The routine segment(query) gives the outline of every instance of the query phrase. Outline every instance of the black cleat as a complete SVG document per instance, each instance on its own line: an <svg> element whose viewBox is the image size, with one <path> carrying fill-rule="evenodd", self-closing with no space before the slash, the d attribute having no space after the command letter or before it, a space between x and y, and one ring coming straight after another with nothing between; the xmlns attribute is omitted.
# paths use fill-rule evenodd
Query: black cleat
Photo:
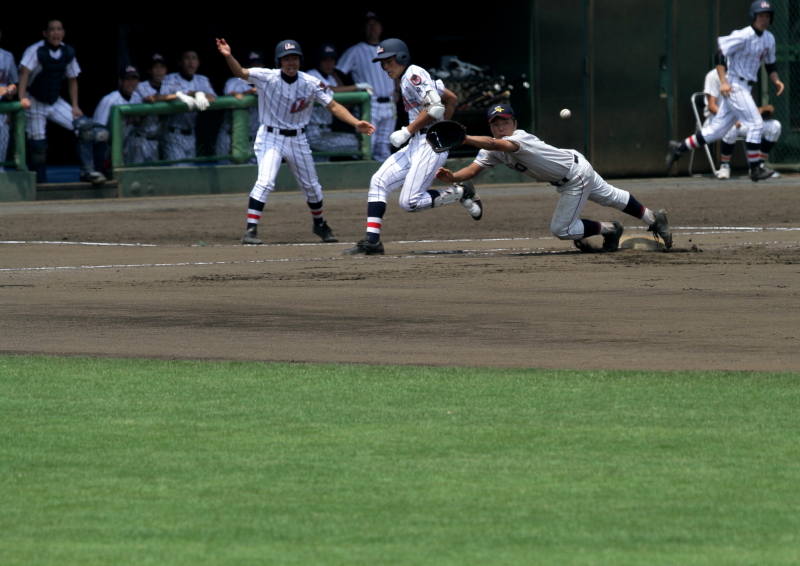
<svg viewBox="0 0 800 566"><path fill-rule="evenodd" d="M313 225L313 233L320 237L324 242L330 243L339 242L338 238L334 235L331 229L327 224L327 222L324 222L320 225Z"/></svg>
<svg viewBox="0 0 800 566"><path fill-rule="evenodd" d="M762 164L762 165L752 170L750 174L750 177L753 182L757 182L768 178L772 176L775 172L774 170Z"/></svg>
<svg viewBox="0 0 800 566"><path fill-rule="evenodd" d="M680 143L674 140L669 142L669 146L668 153L666 157L666 171L669 176L669 174L673 165L679 158L681 154L677 151L680 145Z"/></svg>
<svg viewBox="0 0 800 566"><path fill-rule="evenodd" d="M472 182L470 181L465 181L457 184L463 188L464 192L460 202L467 208L475 221L482 219L483 208L480 196L478 196ZM477 217L472 209L473 209L472 203L477 204L478 210ZM472 202L469 203L465 202L468 200Z"/></svg>
<svg viewBox="0 0 800 566"><path fill-rule="evenodd" d="M95 171L90 171L81 173L80 180L84 182L88 182L96 186L103 185L107 180L105 176L99 172Z"/></svg>
<svg viewBox="0 0 800 566"><path fill-rule="evenodd" d="M589 244L588 239L582 238L577 240L574 240L574 244L576 248L578 248L581 252L588 253L594 253L596 250Z"/></svg>
<svg viewBox="0 0 800 566"><path fill-rule="evenodd" d="M346 249L342 252L342 255L384 255L384 248L382 242L372 243L365 239L358 242L354 247Z"/></svg>
<svg viewBox="0 0 800 566"><path fill-rule="evenodd" d="M659 237L663 240L666 249L671 249L673 240L671 232L669 230L669 226L667 216L667 212L663 209L655 211L654 214L656 220L654 224L647 229L653 233L657 241Z"/></svg>
<svg viewBox="0 0 800 566"><path fill-rule="evenodd" d="M616 221L612 221L615 228L614 232L603 235L603 241L602 250L605 252L613 252L618 250L620 239L624 230L622 225Z"/></svg>
<svg viewBox="0 0 800 566"><path fill-rule="evenodd" d="M246 245L260 245L264 243L257 237L257 230L255 227L247 230L243 235L241 239L242 243Z"/></svg>

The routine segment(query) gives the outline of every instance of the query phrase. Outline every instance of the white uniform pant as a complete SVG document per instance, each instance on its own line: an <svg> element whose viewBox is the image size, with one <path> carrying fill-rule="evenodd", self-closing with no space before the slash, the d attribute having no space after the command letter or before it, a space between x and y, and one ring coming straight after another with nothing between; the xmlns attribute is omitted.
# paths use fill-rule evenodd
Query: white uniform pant
<svg viewBox="0 0 800 566"><path fill-rule="evenodd" d="M275 131L269 133L264 125L259 128L254 147L258 165L258 178L249 196L261 202L266 202L268 195L275 189L275 181L282 159L286 161L307 201L311 203L317 203L323 200L322 189L318 179L310 147L304 134L293 136L284 136Z"/></svg>
<svg viewBox="0 0 800 566"><path fill-rule="evenodd" d="M584 237L584 227L580 219L580 215L588 199L602 206L611 207L621 210L625 209L630 198L630 193L615 187L606 182L593 168L589 162L579 153L571 152L578 156L578 162L574 163L566 177L570 181L557 188L560 198L551 222L551 231L558 238L564 240L576 240Z"/></svg>
<svg viewBox="0 0 800 566"><path fill-rule="evenodd" d="M5 114L0 114L0 171L3 171L2 163L6 161L10 137L9 116Z"/></svg>
<svg viewBox="0 0 800 566"><path fill-rule="evenodd" d="M50 120L70 131L74 131L72 106L60 97L51 105L39 101L29 94L30 106L25 112L26 120L26 133L28 138L34 140L42 140L46 139L46 121Z"/></svg>
<svg viewBox="0 0 800 566"><path fill-rule="evenodd" d="M391 145L390 136L394 132L396 123L396 113L394 101L380 103L373 97L370 110L371 112L371 123L376 127L375 131L370 138L371 142L371 150L373 159L383 162L391 155Z"/></svg>
<svg viewBox="0 0 800 566"><path fill-rule="evenodd" d="M782 127L780 122L776 120L772 119L763 122L762 139L771 142L777 142L781 134ZM734 127L722 138L725 143L733 145L741 134L741 136L746 136L748 132L747 126L742 125L738 128Z"/></svg>
<svg viewBox="0 0 800 566"><path fill-rule="evenodd" d="M408 144L400 150L389 157L372 177L368 197L368 202L386 202L388 193L402 186L399 202L401 208L408 212L415 212L425 210L432 207L432 200L427 191L434 180L435 173L446 161L448 153L435 153L425 139L424 134L414 134Z"/></svg>
<svg viewBox="0 0 800 566"><path fill-rule="evenodd" d="M758 144L761 140L763 126L763 122L752 96L750 88L746 81L735 77L728 77L732 90L728 97L720 96L719 111L701 130L703 138L708 143L722 139L738 121L747 130L746 142Z"/></svg>
<svg viewBox="0 0 800 566"><path fill-rule="evenodd" d="M126 148L125 163L141 163L155 161L159 161L159 141L156 139L150 139L132 134L126 141Z"/></svg>
<svg viewBox="0 0 800 566"><path fill-rule="evenodd" d="M164 159L169 160L190 159L196 157L196 139L193 131L187 135L178 130L173 132L168 130L164 135L163 140ZM189 163L177 165L191 165Z"/></svg>

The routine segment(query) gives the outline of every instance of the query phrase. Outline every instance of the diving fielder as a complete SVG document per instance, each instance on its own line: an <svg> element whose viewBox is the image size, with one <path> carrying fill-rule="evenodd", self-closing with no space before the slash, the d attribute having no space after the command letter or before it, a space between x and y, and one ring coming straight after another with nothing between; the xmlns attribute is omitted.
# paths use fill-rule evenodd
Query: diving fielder
<svg viewBox="0 0 800 566"><path fill-rule="evenodd" d="M257 236L257 227L269 193L274 190L276 177L282 159L285 159L306 198L313 220L312 232L326 242L339 241L323 218L323 196L304 129L308 123L314 103L318 102L336 117L354 127L360 132L371 135L375 128L369 123L355 118L346 108L334 101L327 88L313 77L299 70L302 63L302 51L298 43L289 39L279 42L275 49L275 69L255 68L243 69L232 55L230 47L224 39L217 39L217 47L235 76L254 85L258 92L259 115L261 123L254 148L258 163L258 178L250 194L247 217L247 227L242 239L243 244L263 244Z"/></svg>
<svg viewBox="0 0 800 566"><path fill-rule="evenodd" d="M756 83L758 71L763 61L771 81L776 85L778 97L783 91L785 86L780 80L776 69L775 38L767 29L772 22L774 11L769 0L757 0L750 5L750 26L718 38L719 50L716 57L716 68L719 75L721 100L717 114L700 132L687 138L681 143L671 141L666 159L667 173L673 164L684 152L721 139L728 133L738 120L747 131L745 142L751 178L754 182L771 177L775 171L763 165L760 157L763 128L763 121L751 93L751 87Z"/></svg>
<svg viewBox="0 0 800 566"><path fill-rule="evenodd" d="M441 81L433 81L425 69L412 64L408 48L404 42L398 39L388 39L378 44L373 61L379 62L386 73L393 80L400 80L403 102L409 118L409 125L391 134L391 143L396 147L407 145L389 157L372 177L368 195L367 226L365 238L343 252L346 255L383 255L384 249L380 237L388 193L402 186L399 202L402 209L408 212L416 212L460 201L476 221L482 217L482 204L471 183L434 190L429 189L436 172L446 161L449 152L435 153L424 137L428 126L443 117L448 120L453 114L457 101L456 95L446 89Z"/></svg>
<svg viewBox="0 0 800 566"><path fill-rule="evenodd" d="M603 235L603 252L617 251L624 227L617 222L601 222L578 218L589 199L605 207L612 207L643 221L655 235L662 238L667 249L672 247L672 236L668 229L667 213L663 210L654 212L644 206L628 192L610 185L594 170L589 162L577 151L561 149L546 144L533 135L518 128L513 109L508 104L489 107L488 116L492 137L466 136L464 143L480 149L478 155L473 163L455 173L441 167L435 177L448 183L464 183L480 174L484 169L504 165L537 180L550 182L561 195L550 225L553 235L562 240L573 240L580 251L594 251L584 239L598 234Z"/></svg>

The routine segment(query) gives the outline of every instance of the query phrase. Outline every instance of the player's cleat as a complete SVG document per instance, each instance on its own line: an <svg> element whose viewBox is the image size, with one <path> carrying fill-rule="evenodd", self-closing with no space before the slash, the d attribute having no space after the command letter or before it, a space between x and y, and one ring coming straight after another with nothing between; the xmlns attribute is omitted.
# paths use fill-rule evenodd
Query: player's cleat
<svg viewBox="0 0 800 566"><path fill-rule="evenodd" d="M80 181L92 183L94 185L100 185L104 184L107 180L105 176L100 173L96 171L91 171L80 174Z"/></svg>
<svg viewBox="0 0 800 566"><path fill-rule="evenodd" d="M680 155L678 151L678 147L681 146L679 142L673 140L669 142L668 153L666 157L666 170L668 175L672 167L675 162L679 159Z"/></svg>
<svg viewBox="0 0 800 566"><path fill-rule="evenodd" d="M716 175L718 179L729 179L731 172L730 166L727 164L722 164L718 170Z"/></svg>
<svg viewBox="0 0 800 566"><path fill-rule="evenodd" d="M659 237L662 239L666 249L671 249L673 240L671 232L669 230L667 212L663 209L654 212L655 219L655 223L647 229L653 233L657 241Z"/></svg>
<svg viewBox="0 0 800 566"><path fill-rule="evenodd" d="M346 249L342 252L342 255L384 255L384 248L382 242L372 243L365 239L358 242L354 247Z"/></svg>
<svg viewBox="0 0 800 566"><path fill-rule="evenodd" d="M771 174L771 178L780 178L781 176L779 172L778 171L774 171L772 175Z"/></svg>
<svg viewBox="0 0 800 566"><path fill-rule="evenodd" d="M612 221L615 228L614 232L603 235L603 243L602 248L604 252L613 252L618 250L621 237L624 230L622 225L616 221Z"/></svg>
<svg viewBox="0 0 800 566"><path fill-rule="evenodd" d="M582 238L577 240L574 240L574 244L576 248L578 248L581 252L588 253L592 253L595 251L589 243L587 239Z"/></svg>
<svg viewBox="0 0 800 566"><path fill-rule="evenodd" d="M473 184L471 181L466 181L457 184L463 188L463 195L460 201L468 210L475 221L480 220L483 212L481 199L477 194Z"/></svg>
<svg viewBox="0 0 800 566"><path fill-rule="evenodd" d="M246 245L260 245L264 243L257 237L257 228L249 228L243 235L241 239L242 243Z"/></svg>
<svg viewBox="0 0 800 566"><path fill-rule="evenodd" d="M331 229L327 224L327 222L324 222L320 225L313 225L313 233L320 237L324 242L329 243L339 242L338 238L334 235Z"/></svg>
<svg viewBox="0 0 800 566"><path fill-rule="evenodd" d="M762 164L762 165L752 170L750 174L750 179L754 182L772 177L775 172L774 170Z"/></svg>

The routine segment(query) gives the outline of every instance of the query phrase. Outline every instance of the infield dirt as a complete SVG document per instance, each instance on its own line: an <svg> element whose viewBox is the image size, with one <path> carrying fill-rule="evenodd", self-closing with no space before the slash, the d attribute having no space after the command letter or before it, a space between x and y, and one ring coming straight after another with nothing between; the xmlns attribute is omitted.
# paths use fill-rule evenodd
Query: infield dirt
<svg viewBox="0 0 800 566"><path fill-rule="evenodd" d="M676 370L681 369L800 371L800 177L788 176L755 184L746 179L723 181L689 178L615 181L647 206L667 209L676 240L672 252L627 249L611 254L583 254L551 236L548 225L558 197L549 185L479 188L485 203L484 219L475 223L458 204L417 214L403 213L392 198L384 224L385 257L343 257L340 252L364 235L366 191L326 192L325 217L343 243L322 245L312 233L308 208L299 193L275 193L270 197L259 232L266 246L241 246L247 195L208 197L14 204L0 206L0 353L284 361L594 369ZM627 236L651 238L640 221L590 203L582 217L623 222Z"/></svg>

